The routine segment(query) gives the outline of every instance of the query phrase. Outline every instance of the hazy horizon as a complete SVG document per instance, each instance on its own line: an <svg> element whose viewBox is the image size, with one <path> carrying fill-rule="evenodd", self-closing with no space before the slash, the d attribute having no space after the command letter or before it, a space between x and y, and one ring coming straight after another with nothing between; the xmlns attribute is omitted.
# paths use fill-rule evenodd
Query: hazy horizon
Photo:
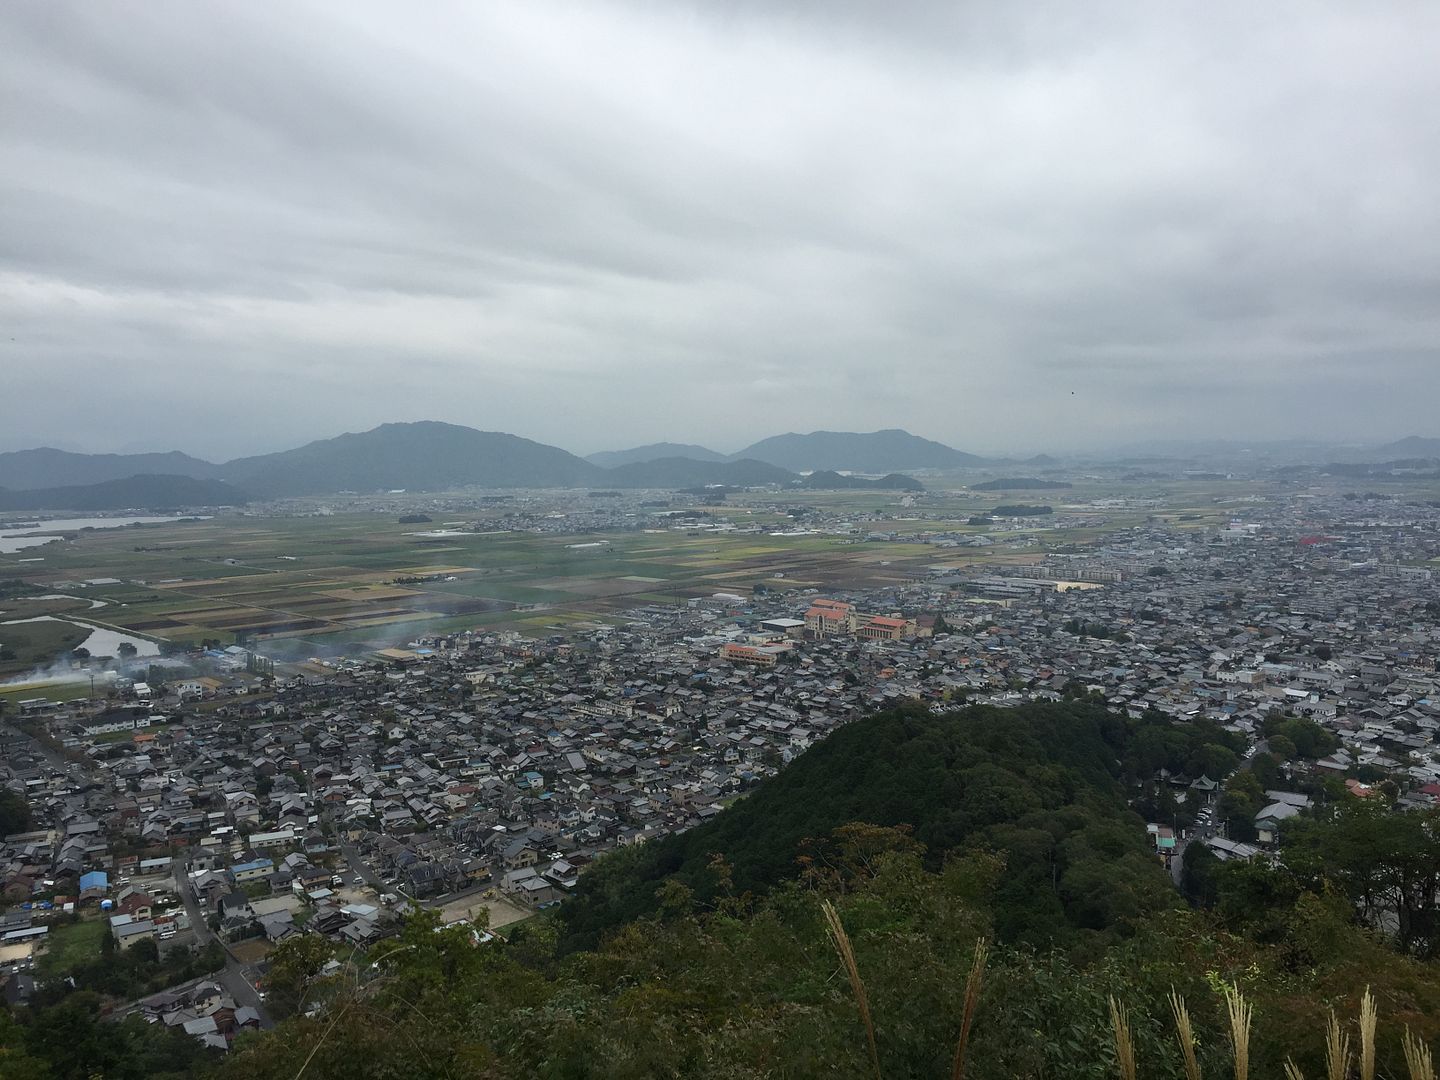
<svg viewBox="0 0 1440 1080"><path fill-rule="evenodd" d="M47 445L96 453L178 449L213 461L261 453L397 420L432 419L516 434L584 454L661 441L697 442L726 453L782 431L903 429L978 454L1062 453L1159 439L1372 442L1431 432L1440 379L1440 218L1429 184L1440 162L1440 66L1432 61L1440 8L1395 2L1358 6L1002 5L624 2L403 8L367 2L244 6L160 0L94 5L63 1L0 8L4 40L0 245L0 451Z"/></svg>
<svg viewBox="0 0 1440 1080"><path fill-rule="evenodd" d="M1086 444L1038 446L1016 445L1007 447L954 445L924 433L902 429L922 438L927 438L982 457L1018 459L1043 455L1066 456L1112 455L1169 450L1176 453L1207 447L1224 447L1233 452L1243 452L1248 446L1257 449L1309 446L1358 449L1380 446L1411 436L1432 437L1421 431L1355 440L1314 438L1246 439L1242 437L1215 439L1181 436ZM57 442L8 446L0 439L0 453L43 448L90 454L123 454L180 452L218 464L237 458L263 455L293 449L305 444L370 430L356 428L319 432L298 441L252 448L233 455L206 455L179 445L140 443L117 447L84 444L62 445ZM587 447L547 442L520 431L508 431L513 435L556 446L582 458L598 453L621 451L662 443L698 445L723 454L736 454L760 439L736 446L700 444L684 436L662 437L628 444ZM803 427L790 431L776 431L760 437L798 433L805 434L824 429ZM386 421L382 423L410 423L434 419L417 418L406 421Z"/></svg>

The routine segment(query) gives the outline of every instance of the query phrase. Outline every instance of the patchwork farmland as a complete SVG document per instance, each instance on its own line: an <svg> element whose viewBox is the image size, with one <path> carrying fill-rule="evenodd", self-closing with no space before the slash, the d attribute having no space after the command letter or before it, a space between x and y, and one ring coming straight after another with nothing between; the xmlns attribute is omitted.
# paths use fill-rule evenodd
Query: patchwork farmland
<svg viewBox="0 0 1440 1080"><path fill-rule="evenodd" d="M968 517L997 502L993 496L960 490L927 493L922 511L909 515L894 493L842 492L786 493L786 505L832 521L880 516L897 542L858 542L835 534L771 535L796 525L767 495L731 500L718 514L762 532L718 532L657 527L641 531L472 531L407 524L362 504L355 512L273 517L242 515L81 531L49 545L0 555L0 579L17 578L105 604L83 613L95 625L178 643L263 641L267 654L293 656L405 641L421 633L503 626L534 634L618 619L620 613L644 604L671 604L720 591L747 593L758 582L819 589L862 588L902 582L935 562L997 564L1039 559L1046 550L1092 542L1119 527L1153 519L1157 509L1096 513L1084 501L1120 493L1114 485L1098 485L1067 493L1064 521L1029 520L1020 530L992 534L989 548L946 549L898 541L912 533L942 529L953 535L986 531L968 525ZM1195 527L1224 520L1229 508L1263 490L1251 485L1174 485L1161 512Z"/></svg>
<svg viewBox="0 0 1440 1080"><path fill-rule="evenodd" d="M191 643L208 639L265 641L273 651L323 650L327 644L389 643L421 633L475 626L509 626L534 632L579 621L605 620L643 603L673 603L722 590L744 592L779 573L791 585L873 585L902 580L935 553L918 545L850 544L832 537L777 537L665 531L576 536L527 533L456 533L434 538L375 513L307 518L232 517L92 531L24 553L29 561L0 555L0 575L67 589L106 604L86 616L101 624L163 640Z"/></svg>

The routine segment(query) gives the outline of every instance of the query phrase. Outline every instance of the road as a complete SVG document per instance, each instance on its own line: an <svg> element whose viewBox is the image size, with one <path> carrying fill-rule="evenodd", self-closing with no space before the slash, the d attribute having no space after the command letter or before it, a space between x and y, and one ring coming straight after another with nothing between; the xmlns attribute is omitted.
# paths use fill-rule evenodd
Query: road
<svg viewBox="0 0 1440 1080"><path fill-rule="evenodd" d="M254 1008L260 1016L262 1029L274 1026L262 999L247 975L245 967L226 949L226 968L216 979L238 1005ZM205 913L196 900L189 877L189 857L178 860L175 875L177 892L185 906L196 945L201 947L218 938L209 928Z"/></svg>
<svg viewBox="0 0 1440 1080"><path fill-rule="evenodd" d="M26 740L33 746L35 752L44 758L50 765L62 771L67 771L70 766L74 764L28 733L13 725L7 723L6 729L18 738Z"/></svg>
<svg viewBox="0 0 1440 1080"><path fill-rule="evenodd" d="M1177 888L1181 885L1183 874L1183 857L1185 849L1191 841L1198 839L1206 839L1217 834L1218 829L1213 819L1209 824L1195 824L1186 838L1178 841L1170 862L1170 867L1172 878ZM1231 776L1243 771L1252 769L1257 756L1262 753L1268 753L1268 740L1260 739L1247 752ZM1222 781L1221 791L1230 777L1226 776L1226 781Z"/></svg>
<svg viewBox="0 0 1440 1080"><path fill-rule="evenodd" d="M348 864L347 875L360 875L379 896L388 892L399 893L399 889L386 884L379 874L373 870L358 850L348 842L340 841L337 846Z"/></svg>

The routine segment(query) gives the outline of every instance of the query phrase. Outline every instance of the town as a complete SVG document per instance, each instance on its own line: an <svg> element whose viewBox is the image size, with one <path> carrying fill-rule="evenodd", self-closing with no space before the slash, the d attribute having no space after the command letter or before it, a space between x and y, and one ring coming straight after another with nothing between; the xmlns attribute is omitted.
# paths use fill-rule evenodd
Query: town
<svg viewBox="0 0 1440 1080"><path fill-rule="evenodd" d="M0 779L28 808L29 824L0 847L0 970L10 1002L35 993L37 972L71 940L103 933L119 952L146 945L160 958L213 949L218 967L125 1006L221 1050L241 1032L267 1025L267 956L288 941L314 935L345 949L363 949L392 934L408 912L425 907L489 936L561 902L597 857L701 824L847 721L907 701L931 708L1097 697L1119 712L1209 720L1244 740L1247 750L1184 775L1160 772L1134 796L1157 850L1179 883L1186 846L1200 843L1222 860L1265 858L1285 821L1340 787L1363 797L1381 787L1397 811L1440 803L1439 599L1429 565L1440 553L1440 508L1388 497L1293 490L1257 500L1220 524L1136 520L1110 526L1092 541L1005 562L972 563L947 557L977 536L940 527L907 537L924 551L888 584L819 588L752 574L741 588L612 607L609 617L548 635L482 628L422 634L403 646L276 663L263 644L203 647L172 656L189 674L124 663L91 697L8 699ZM812 514L808 528L825 531L854 513Z"/></svg>

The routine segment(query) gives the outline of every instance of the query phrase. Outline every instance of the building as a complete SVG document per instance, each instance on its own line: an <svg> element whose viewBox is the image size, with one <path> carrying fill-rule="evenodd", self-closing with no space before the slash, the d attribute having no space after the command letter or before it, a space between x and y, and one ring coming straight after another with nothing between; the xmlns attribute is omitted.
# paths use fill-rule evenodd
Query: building
<svg viewBox="0 0 1440 1080"><path fill-rule="evenodd" d="M253 861L235 865L231 871L234 880L238 885L250 881L267 879L273 872L274 865L271 859L258 859Z"/></svg>
<svg viewBox="0 0 1440 1080"><path fill-rule="evenodd" d="M733 643L728 643L721 647L720 657L733 663L750 664L765 667L775 667L780 654L787 650L782 646L756 646Z"/></svg>
<svg viewBox="0 0 1440 1080"><path fill-rule="evenodd" d="M806 613L804 621L806 631L813 637L818 639L853 632L856 623L855 608L850 604L838 601L816 599Z"/></svg>
<svg viewBox="0 0 1440 1080"><path fill-rule="evenodd" d="M916 636L917 626L914 620L887 616L870 616L855 629L856 636L866 640L899 641Z"/></svg>

